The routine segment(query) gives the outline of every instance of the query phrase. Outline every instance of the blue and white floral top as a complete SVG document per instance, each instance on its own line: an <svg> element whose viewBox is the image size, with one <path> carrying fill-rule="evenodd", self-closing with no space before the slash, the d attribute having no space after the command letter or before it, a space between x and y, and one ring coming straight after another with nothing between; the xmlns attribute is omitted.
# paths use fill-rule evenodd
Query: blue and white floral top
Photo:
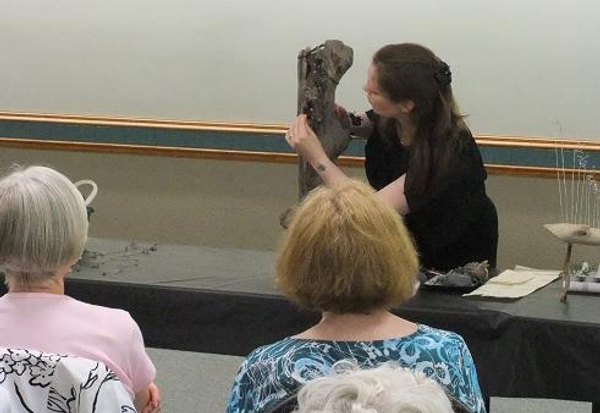
<svg viewBox="0 0 600 413"><path fill-rule="evenodd" d="M267 411L270 406L296 391L307 381L327 374L335 362L342 360L351 360L363 367L371 367L391 361L420 372L437 381L452 395L477 413L486 413L473 359L462 337L454 333L419 324L416 332L410 335L398 338L372 341L336 341L286 338L278 342L258 348L249 355L240 367L231 392L226 413L258 413Z"/></svg>

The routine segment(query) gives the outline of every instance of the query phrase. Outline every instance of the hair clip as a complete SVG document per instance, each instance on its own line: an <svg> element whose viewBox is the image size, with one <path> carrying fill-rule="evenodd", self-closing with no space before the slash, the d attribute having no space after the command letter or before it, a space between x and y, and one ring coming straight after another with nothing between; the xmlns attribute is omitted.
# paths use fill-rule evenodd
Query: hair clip
<svg viewBox="0 0 600 413"><path fill-rule="evenodd" d="M448 64L442 61L441 60L441 65L439 70L433 75L440 86L440 87L444 88L450 85L452 80L452 74L450 68Z"/></svg>

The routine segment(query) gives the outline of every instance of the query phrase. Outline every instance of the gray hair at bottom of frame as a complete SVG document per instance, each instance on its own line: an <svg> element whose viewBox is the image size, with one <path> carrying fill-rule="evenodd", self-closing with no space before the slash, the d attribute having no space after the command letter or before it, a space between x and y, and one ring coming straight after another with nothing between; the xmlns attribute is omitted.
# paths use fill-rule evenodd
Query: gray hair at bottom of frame
<svg viewBox="0 0 600 413"><path fill-rule="evenodd" d="M450 401L443 389L438 383L422 374L397 365L393 363L387 363L374 368L362 369L350 361L341 361L334 364L331 375L315 379L307 383L300 391L298 395L298 407L293 413L452 413L453 409Z"/></svg>

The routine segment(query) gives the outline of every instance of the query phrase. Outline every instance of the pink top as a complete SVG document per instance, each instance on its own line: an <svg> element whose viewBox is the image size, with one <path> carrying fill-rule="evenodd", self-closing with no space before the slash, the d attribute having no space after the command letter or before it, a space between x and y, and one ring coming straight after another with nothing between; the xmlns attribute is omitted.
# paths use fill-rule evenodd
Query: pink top
<svg viewBox="0 0 600 413"><path fill-rule="evenodd" d="M30 349L45 352L79 356L102 362L114 371L131 395L145 389L155 378L156 370L145 350L143 339L139 328L127 311L93 305L78 301L65 295L42 293L8 293L0 298L0 347Z"/></svg>

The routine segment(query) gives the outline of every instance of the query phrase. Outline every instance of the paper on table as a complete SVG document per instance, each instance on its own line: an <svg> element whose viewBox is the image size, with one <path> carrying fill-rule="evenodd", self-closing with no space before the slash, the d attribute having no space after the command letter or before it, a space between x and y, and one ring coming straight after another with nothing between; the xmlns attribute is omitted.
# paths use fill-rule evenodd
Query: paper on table
<svg viewBox="0 0 600 413"><path fill-rule="evenodd" d="M594 282L587 282L575 281L571 280L569 287L569 291L578 292L591 293L600 294L600 283ZM549 273L553 273L557 271L553 270L542 270L525 267L516 265L514 270L519 272L526 271L531 271L543 273L544 272Z"/></svg>
<svg viewBox="0 0 600 413"><path fill-rule="evenodd" d="M530 267L523 266L519 265L515 265L514 271L517 272L530 272L539 273L552 274L556 274L560 275L561 271L548 269L541 269Z"/></svg>
<svg viewBox="0 0 600 413"><path fill-rule="evenodd" d="M522 284L532 279L536 276L529 272L522 271L518 272L508 270L510 271L505 271L499 275L488 280L488 283L493 284L500 284L507 285Z"/></svg>
<svg viewBox="0 0 600 413"><path fill-rule="evenodd" d="M530 294L553 281L560 276L560 271L556 270L547 270L527 269L523 267L515 267L516 270L507 270L496 277L492 278L485 284L470 293L463 296L480 296L510 298L520 298Z"/></svg>

